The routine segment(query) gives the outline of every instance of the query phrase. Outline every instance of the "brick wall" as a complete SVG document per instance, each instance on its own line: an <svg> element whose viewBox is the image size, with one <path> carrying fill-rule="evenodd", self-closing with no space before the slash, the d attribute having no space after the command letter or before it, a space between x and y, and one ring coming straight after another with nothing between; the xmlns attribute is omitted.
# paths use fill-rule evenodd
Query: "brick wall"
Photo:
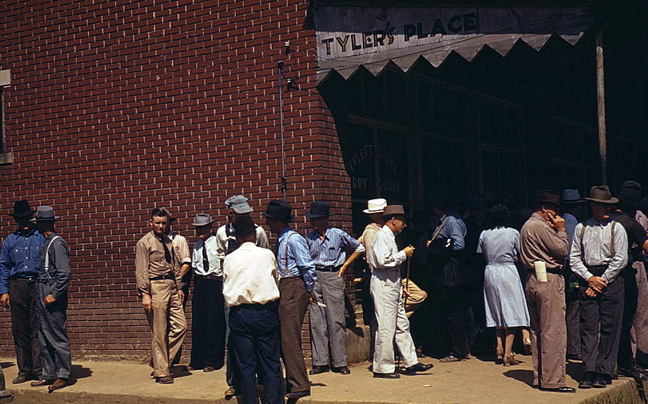
<svg viewBox="0 0 648 404"><path fill-rule="evenodd" d="M191 220L196 213L209 212L221 223L225 220L224 200L238 192L249 196L258 221L268 200L281 198L281 162L277 62L285 60L285 76L298 79L299 91L284 92L285 135L288 188L287 199L295 206L296 228L303 233L308 227L303 216L310 202L318 199L331 200L335 212L334 225L350 229L350 190L332 117L315 87L316 56L314 31L308 27L308 2L295 0L273 1L224 0L211 2L118 0L109 2L68 0L23 2L6 0L0 18L0 70L11 69L12 85L4 90L6 149L14 154L14 164L0 166L0 233L2 237L15 228L9 214L15 199L28 198L32 205L51 204L62 217L56 228L70 243L73 272L68 327L74 356L146 358L151 339L134 286L134 245L147 230L147 215L153 206L167 206L179 219L174 229L194 241ZM0 312L0 354L13 355L8 311ZM284 55L284 41L291 41L291 54Z"/></svg>

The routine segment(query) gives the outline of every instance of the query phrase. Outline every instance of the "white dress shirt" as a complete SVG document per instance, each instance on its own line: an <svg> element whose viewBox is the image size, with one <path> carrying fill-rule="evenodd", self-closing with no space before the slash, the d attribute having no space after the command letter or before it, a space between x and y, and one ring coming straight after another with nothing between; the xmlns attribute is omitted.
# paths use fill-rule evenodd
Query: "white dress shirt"
<svg viewBox="0 0 648 404"><path fill-rule="evenodd" d="M251 242L245 242L236 250L226 256L223 266L224 281L223 286L223 293L227 305L231 307L243 304L264 304L279 299L277 262L272 251L257 246Z"/></svg>
<svg viewBox="0 0 648 404"><path fill-rule="evenodd" d="M590 217L585 223L585 231L583 231L583 223L579 223L575 229L570 254L570 269L586 281L593 275L586 266L595 266L606 265L607 268L601 277L609 284L614 281L625 267L628 259L628 239L624 228L620 223L609 220L598 222ZM612 238L614 242L614 254L612 254ZM614 224L614 236L612 236L612 228Z"/></svg>
<svg viewBox="0 0 648 404"><path fill-rule="evenodd" d="M206 241L200 240L195 243L193 248L192 265L195 274L203 276L210 275L223 276L220 261L217 251L217 243L216 238L212 234ZM203 263L203 248L206 243L207 255L209 263L209 268L205 269Z"/></svg>
<svg viewBox="0 0 648 404"><path fill-rule="evenodd" d="M396 243L395 236L391 229L385 224L373 237L371 247L370 249L372 253L369 256L369 264L377 269L392 269L399 270L401 265L407 258L407 257L404 251L399 251Z"/></svg>

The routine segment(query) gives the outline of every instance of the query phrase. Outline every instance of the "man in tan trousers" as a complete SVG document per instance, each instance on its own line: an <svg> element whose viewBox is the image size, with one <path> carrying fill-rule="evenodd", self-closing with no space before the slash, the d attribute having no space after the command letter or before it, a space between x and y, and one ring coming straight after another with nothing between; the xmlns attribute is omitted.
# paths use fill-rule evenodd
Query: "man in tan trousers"
<svg viewBox="0 0 648 404"><path fill-rule="evenodd" d="M152 230L139 240L136 247L136 274L137 290L142 299L142 304L153 335L152 342L152 363L154 370L153 375L157 383L168 384L173 383L173 376L170 370L170 360L175 357L183 342L185 337L187 326L182 304L183 294L179 260L170 238L165 234L169 225L168 214L165 209L154 208L149 221Z"/></svg>
<svg viewBox="0 0 648 404"><path fill-rule="evenodd" d="M521 262L530 273L525 290L531 321L531 343L534 373L533 385L544 391L574 393L575 389L565 385L566 366L565 361L567 338L565 317L566 308L564 279L562 275L565 259L569 252L568 236L565 230L565 221L557 214L560 204L560 193L550 190L539 190L536 195L533 214L522 228L520 238ZM541 267L546 267L546 277L542 275Z"/></svg>

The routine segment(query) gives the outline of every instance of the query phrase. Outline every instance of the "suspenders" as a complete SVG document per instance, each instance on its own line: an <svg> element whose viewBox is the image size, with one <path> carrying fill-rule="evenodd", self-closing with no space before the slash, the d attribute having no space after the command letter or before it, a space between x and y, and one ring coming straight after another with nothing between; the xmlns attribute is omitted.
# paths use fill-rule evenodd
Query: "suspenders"
<svg viewBox="0 0 648 404"><path fill-rule="evenodd" d="M44 269L46 274L48 278L48 280L52 280L49 272L50 265L49 258L49 250L51 246L56 239L60 238L60 236L54 236L48 245L46 250L45 259L45 264Z"/></svg>

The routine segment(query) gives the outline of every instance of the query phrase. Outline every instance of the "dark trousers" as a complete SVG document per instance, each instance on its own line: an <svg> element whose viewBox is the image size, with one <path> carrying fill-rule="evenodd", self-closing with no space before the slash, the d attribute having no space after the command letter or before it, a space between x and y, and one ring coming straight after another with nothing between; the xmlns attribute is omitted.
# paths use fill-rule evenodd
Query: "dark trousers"
<svg viewBox="0 0 648 404"><path fill-rule="evenodd" d="M36 303L36 281L22 278L17 278L10 281L9 285L10 307L12 322L12 331L14 340L17 364L19 370L18 375L31 375L40 376L41 372L40 349L40 344L38 338L38 319Z"/></svg>
<svg viewBox="0 0 648 404"><path fill-rule="evenodd" d="M572 282L577 282L578 278L567 266L564 271L566 306L566 318L567 340L567 355L580 355L581 346L580 329L579 287L571 287Z"/></svg>
<svg viewBox="0 0 648 404"><path fill-rule="evenodd" d="M223 283L221 279L207 279L197 276L194 282L194 288L192 304L192 345L190 366L196 369L201 369L208 365L218 369L222 368L224 364L225 344L225 335L226 331L223 290Z"/></svg>
<svg viewBox="0 0 648 404"><path fill-rule="evenodd" d="M310 385L307 373L302 346L302 326L307 308L309 304L308 297L304 282L301 277L282 278L279 283L280 297L278 312L280 324L281 344L282 355L286 371L286 384L288 392L310 391Z"/></svg>
<svg viewBox="0 0 648 404"><path fill-rule="evenodd" d="M624 287L624 299L622 323L619 343L618 364L619 368L630 370L634 368L637 364L632 350L631 341L631 331L633 324L633 320L637 309L638 299L638 287L636 278L637 270L630 265L622 271L620 276L623 277Z"/></svg>
<svg viewBox="0 0 648 404"><path fill-rule="evenodd" d="M37 283L36 287L37 293L37 306L39 326L38 335L40 347L42 366L42 374L41 378L45 380L53 380L57 378L69 378L71 371L71 362L70 345L66 330L66 324L67 296L63 295L53 304L46 306L43 300L49 293L49 285L45 283Z"/></svg>
<svg viewBox="0 0 648 404"><path fill-rule="evenodd" d="M448 287L444 287L442 295L442 299L441 303L443 312L445 315L445 324L450 340L450 349L449 354L459 358L464 358L468 356L470 352L466 326L466 305L464 296L465 292L460 288Z"/></svg>
<svg viewBox="0 0 648 404"><path fill-rule="evenodd" d="M624 294L624 279L620 276L606 288L604 292L595 298L590 298L585 295L585 291L588 287L586 282L581 281L580 289L581 343L582 341L581 352L584 372L595 372L611 376L614 374L614 370L617 360L623 312Z"/></svg>
<svg viewBox="0 0 648 404"><path fill-rule="evenodd" d="M258 401L256 392L257 374L264 387L265 404L283 404L283 383L280 359L280 343L278 321L277 306L276 302L270 302L264 305L243 305L231 307L229 315L230 333L230 350L235 352L234 359L240 374L240 386L243 397L243 404L256 404Z"/></svg>

